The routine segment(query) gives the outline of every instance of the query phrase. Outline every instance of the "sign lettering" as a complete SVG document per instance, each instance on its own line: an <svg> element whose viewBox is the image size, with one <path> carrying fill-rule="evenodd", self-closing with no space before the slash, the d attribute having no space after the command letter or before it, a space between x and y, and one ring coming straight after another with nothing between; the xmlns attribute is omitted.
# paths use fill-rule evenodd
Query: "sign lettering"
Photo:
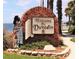
<svg viewBox="0 0 79 59"><path fill-rule="evenodd" d="M35 34L54 34L54 22L53 18L48 18L40 17L36 17L38 18L33 18L32 23L32 33Z"/></svg>

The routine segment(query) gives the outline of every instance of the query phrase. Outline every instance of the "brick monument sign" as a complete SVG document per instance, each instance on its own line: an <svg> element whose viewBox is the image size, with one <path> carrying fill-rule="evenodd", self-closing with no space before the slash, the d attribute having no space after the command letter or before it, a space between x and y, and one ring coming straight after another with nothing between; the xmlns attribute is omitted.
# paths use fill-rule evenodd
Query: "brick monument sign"
<svg viewBox="0 0 79 59"><path fill-rule="evenodd" d="M24 41L25 42L32 40L30 41L32 41L36 39L36 40L40 39L44 39L53 40L51 41L56 40L58 42L60 40L59 37L59 27L58 20L54 13L49 9L44 7L35 7L33 8L32 8L26 12L24 14L22 17L23 33Z"/></svg>

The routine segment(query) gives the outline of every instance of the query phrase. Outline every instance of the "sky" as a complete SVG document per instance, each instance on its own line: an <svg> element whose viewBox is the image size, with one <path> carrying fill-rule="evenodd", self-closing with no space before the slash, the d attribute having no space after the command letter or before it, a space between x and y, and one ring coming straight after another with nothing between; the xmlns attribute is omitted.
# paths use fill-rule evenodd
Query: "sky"
<svg viewBox="0 0 79 59"><path fill-rule="evenodd" d="M3 0L3 23L12 23L14 19L15 14L16 15L19 15L20 19L24 13L25 12L31 8L38 6L40 6L40 0ZM62 21L65 21L63 22L68 21L67 17L65 15L64 11L67 6L67 3L70 1L68 0L62 0L62 12L63 16L62 17ZM54 6L54 11L53 11L56 16L58 17L57 14L57 7L56 6L57 0L54 0L54 4L53 2ZM44 0L44 4L45 2L44 7L47 7L47 0Z"/></svg>

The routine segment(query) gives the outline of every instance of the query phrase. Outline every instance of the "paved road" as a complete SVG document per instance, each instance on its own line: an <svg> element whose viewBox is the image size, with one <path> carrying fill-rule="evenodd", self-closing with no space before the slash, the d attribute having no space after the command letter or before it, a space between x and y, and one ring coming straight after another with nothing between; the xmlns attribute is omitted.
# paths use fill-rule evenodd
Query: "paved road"
<svg viewBox="0 0 79 59"><path fill-rule="evenodd" d="M62 37L63 39L64 44L71 48L71 52L70 55L65 59L75 59L75 43L74 43L71 41L69 40L73 37Z"/></svg>

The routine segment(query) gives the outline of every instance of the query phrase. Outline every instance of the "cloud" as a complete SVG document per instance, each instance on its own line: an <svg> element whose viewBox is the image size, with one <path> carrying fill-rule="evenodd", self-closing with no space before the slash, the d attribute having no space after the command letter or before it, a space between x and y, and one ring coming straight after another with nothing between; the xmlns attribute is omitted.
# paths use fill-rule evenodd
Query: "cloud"
<svg viewBox="0 0 79 59"><path fill-rule="evenodd" d="M7 1L3 0L3 4L7 4Z"/></svg>
<svg viewBox="0 0 79 59"><path fill-rule="evenodd" d="M18 6L24 6L30 3L31 0L19 0L16 2L19 2L15 4Z"/></svg>

